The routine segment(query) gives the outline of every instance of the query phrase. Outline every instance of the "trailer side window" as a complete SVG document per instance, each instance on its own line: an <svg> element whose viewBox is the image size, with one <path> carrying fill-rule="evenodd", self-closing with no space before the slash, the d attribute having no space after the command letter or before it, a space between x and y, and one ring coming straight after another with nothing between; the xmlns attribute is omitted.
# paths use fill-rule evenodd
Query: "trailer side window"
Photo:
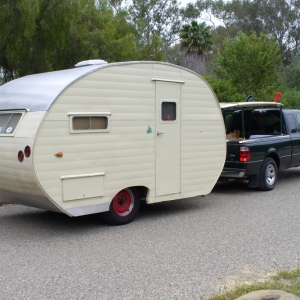
<svg viewBox="0 0 300 300"><path fill-rule="evenodd" d="M107 129L108 121L107 117L73 117L73 129L76 130L88 130Z"/></svg>
<svg viewBox="0 0 300 300"><path fill-rule="evenodd" d="M161 116L163 121L175 121L176 119L176 102L162 102L162 108L161 110L162 116Z"/></svg>
<svg viewBox="0 0 300 300"><path fill-rule="evenodd" d="M13 134L21 118L22 114L23 113L2 113L4 114L0 114L0 134L9 134L9 135Z"/></svg>
<svg viewBox="0 0 300 300"><path fill-rule="evenodd" d="M73 117L73 129L76 130L92 130L103 129L101 130L107 129L108 121L107 117L100 116L98 117Z"/></svg>
<svg viewBox="0 0 300 300"><path fill-rule="evenodd" d="M109 119L110 115L101 115L97 116L93 115L82 115L84 114L77 115L73 115L72 116L70 112L71 117L70 120L70 132L72 133L93 132L108 132L109 128Z"/></svg>

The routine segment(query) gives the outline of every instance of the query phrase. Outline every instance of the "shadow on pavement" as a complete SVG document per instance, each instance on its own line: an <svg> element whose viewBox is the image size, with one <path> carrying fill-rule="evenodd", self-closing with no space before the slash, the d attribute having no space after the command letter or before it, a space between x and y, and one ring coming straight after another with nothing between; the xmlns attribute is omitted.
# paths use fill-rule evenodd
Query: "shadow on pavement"
<svg viewBox="0 0 300 300"><path fill-rule="evenodd" d="M18 205L5 205L0 207L0 225L2 230L14 231L16 234L25 231L31 231L32 234L47 232L47 234L61 234L64 232L71 232L78 233L95 229L100 230L111 230L114 226L107 225L102 219L100 214L95 214L73 218L66 215ZM154 222L159 219L164 218L175 218L181 215L193 214L208 208L212 204L208 197L197 197L164 202L153 204L142 204L140 211L135 221L130 226L136 226L135 223L141 223L149 221ZM226 183L217 183L212 191L212 194L220 194L229 195L233 193L236 195L242 195L252 193L266 193L258 190L248 188L247 181L236 181L232 180ZM279 172L279 176L276 189L280 188L289 184L299 184L300 168L295 168L288 170Z"/></svg>

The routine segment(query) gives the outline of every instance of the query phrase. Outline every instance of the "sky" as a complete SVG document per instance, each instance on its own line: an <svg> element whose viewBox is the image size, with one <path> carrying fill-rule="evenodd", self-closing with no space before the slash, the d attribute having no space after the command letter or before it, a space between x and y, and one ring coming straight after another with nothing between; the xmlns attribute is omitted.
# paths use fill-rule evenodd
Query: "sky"
<svg viewBox="0 0 300 300"><path fill-rule="evenodd" d="M197 21L204 22L208 23L206 24L210 26L216 27L220 25L225 25L220 20L211 16L203 14L201 18ZM185 6L189 3L194 3L197 1L195 0L179 0L177 1L181 3L181 6Z"/></svg>
<svg viewBox="0 0 300 300"><path fill-rule="evenodd" d="M191 2L194 3L196 2L193 0L179 0L180 3L181 1L181 6L187 6L185 5Z"/></svg>

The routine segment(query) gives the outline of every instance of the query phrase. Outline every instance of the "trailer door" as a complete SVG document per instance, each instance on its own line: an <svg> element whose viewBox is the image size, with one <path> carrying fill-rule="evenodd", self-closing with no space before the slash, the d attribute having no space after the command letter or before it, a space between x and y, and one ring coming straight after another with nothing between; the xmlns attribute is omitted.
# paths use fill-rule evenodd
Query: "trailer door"
<svg viewBox="0 0 300 300"><path fill-rule="evenodd" d="M156 196L166 195L180 193L180 137L181 133L180 126L180 100L181 88L180 83L166 82L161 82L157 81L156 84Z"/></svg>

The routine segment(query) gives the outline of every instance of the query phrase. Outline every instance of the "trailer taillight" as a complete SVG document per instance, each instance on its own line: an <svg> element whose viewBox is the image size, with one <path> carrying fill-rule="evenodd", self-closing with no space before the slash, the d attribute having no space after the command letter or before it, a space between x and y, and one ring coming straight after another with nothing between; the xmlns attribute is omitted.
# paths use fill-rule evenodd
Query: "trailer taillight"
<svg viewBox="0 0 300 300"><path fill-rule="evenodd" d="M24 159L24 155L23 151L19 151L18 154L18 159L21 163Z"/></svg>
<svg viewBox="0 0 300 300"><path fill-rule="evenodd" d="M24 150L24 153L26 157L29 157L31 154L31 148L28 146L26 146Z"/></svg>
<svg viewBox="0 0 300 300"><path fill-rule="evenodd" d="M240 162L246 162L250 161L250 151L249 147L242 146L241 148L240 146Z"/></svg>

